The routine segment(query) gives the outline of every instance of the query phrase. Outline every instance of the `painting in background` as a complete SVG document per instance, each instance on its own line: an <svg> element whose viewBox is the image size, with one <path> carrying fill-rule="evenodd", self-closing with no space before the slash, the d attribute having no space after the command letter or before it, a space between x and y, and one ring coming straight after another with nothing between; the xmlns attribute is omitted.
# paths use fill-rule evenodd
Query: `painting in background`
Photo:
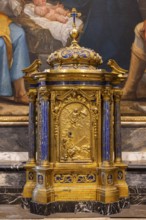
<svg viewBox="0 0 146 220"><path fill-rule="evenodd" d="M111 1L103 0L60 0L59 3L63 4L65 9L70 10L73 6L82 13L81 19L77 19L77 25L80 31L79 41L81 45L96 50L103 58L104 62L102 68L106 68L107 61L111 58L116 60L121 67L128 69L130 61L131 48L134 38L134 29L137 23L141 22L144 18L142 16L146 7L143 0L109 0ZM21 0L0 0L0 11L9 16L16 24L21 26L25 33L31 63L36 58L42 59L42 69L49 68L46 62L48 54L64 46L69 45L70 41L69 33L72 27L72 22L69 18L65 24L58 21L50 21L45 17L40 17L34 13L34 2L29 0L25 1ZM3 104L0 104L0 114L28 114L28 107L23 108L12 101L13 102L4 101L3 97L1 103L10 105L10 108L5 107L6 113ZM126 114L141 114L141 111L133 110L133 105L130 111L131 107L127 108L127 102L123 106L122 111L126 111ZM140 86L140 90L138 92L140 96L144 96L143 86ZM49 3L56 5L58 1L46 1ZM145 83L144 76L140 85ZM128 104L130 106L129 101Z"/></svg>

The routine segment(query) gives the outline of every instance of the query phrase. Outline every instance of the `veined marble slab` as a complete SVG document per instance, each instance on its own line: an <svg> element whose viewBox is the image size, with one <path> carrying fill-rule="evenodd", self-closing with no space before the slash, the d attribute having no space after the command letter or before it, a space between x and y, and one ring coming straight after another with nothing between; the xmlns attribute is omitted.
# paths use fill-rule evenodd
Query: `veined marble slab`
<svg viewBox="0 0 146 220"><path fill-rule="evenodd" d="M6 180L6 175L8 174L0 173L0 187L3 186L8 187L6 186L10 186L10 185Z"/></svg>
<svg viewBox="0 0 146 220"><path fill-rule="evenodd" d="M26 181L24 172L20 172L20 170L18 174L18 172L0 172L0 188L3 187L1 188L5 187L14 188L17 190L17 188L22 188L24 186L25 182ZM0 193L1 195L1 191Z"/></svg>

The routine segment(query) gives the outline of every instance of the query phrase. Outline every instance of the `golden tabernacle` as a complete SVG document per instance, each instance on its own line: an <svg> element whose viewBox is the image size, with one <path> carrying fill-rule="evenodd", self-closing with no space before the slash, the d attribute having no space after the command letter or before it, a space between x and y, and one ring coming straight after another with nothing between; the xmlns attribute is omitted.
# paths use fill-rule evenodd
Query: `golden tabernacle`
<svg viewBox="0 0 146 220"><path fill-rule="evenodd" d="M73 28L71 33L72 41L71 46L55 51L48 58L49 69L39 72L40 61L36 60L31 66L24 70L26 74L25 78L29 85L29 137L30 151L29 160L26 165L26 182L23 192L23 199L29 201L30 205L30 212L38 214L43 214L47 215L56 212L74 212L86 207L86 210L97 212L104 214L112 214L129 205L128 194L128 187L125 180L125 173L126 165L122 162L121 151L121 138L120 115L121 83L126 79L125 71L116 64L113 60L109 60L108 64L112 72L97 68L102 62L101 56L93 50L82 47L77 43L78 32L75 23L75 18L79 15L74 8L71 14L73 18Z"/></svg>

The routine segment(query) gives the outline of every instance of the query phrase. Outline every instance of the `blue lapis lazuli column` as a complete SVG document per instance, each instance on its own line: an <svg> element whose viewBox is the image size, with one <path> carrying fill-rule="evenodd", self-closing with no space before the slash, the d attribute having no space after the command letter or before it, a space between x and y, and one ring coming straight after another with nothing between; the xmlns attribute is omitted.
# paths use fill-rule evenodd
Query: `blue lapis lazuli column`
<svg viewBox="0 0 146 220"><path fill-rule="evenodd" d="M40 116L41 120L40 121L41 125L40 128L41 126L41 131L40 131L41 133L40 138L41 138L40 142L41 146L41 161L48 161L49 155L49 101L42 98L40 102L40 110L41 118Z"/></svg>
<svg viewBox="0 0 146 220"><path fill-rule="evenodd" d="M110 159L110 101L108 100L103 100L103 125L102 140L102 159L103 163L104 161L108 161L109 163Z"/></svg>
<svg viewBox="0 0 146 220"><path fill-rule="evenodd" d="M115 153L115 159L116 161L120 161L121 159L121 153L122 155L121 150L121 119L120 106L120 102L119 97L117 100L115 96L114 105L114 137Z"/></svg>
<svg viewBox="0 0 146 220"><path fill-rule="evenodd" d="M31 101L30 99L29 106L29 125L28 129L29 131L29 159L32 160L36 161L36 155L35 157L36 153L36 131L35 116L36 118L35 109L35 95Z"/></svg>

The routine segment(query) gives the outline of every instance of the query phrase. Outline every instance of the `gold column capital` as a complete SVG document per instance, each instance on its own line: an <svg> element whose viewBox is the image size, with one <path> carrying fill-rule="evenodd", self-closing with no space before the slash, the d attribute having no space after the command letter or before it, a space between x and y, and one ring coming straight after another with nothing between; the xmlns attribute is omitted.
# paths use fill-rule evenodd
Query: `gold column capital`
<svg viewBox="0 0 146 220"><path fill-rule="evenodd" d="M41 100L48 101L50 98L50 93L51 95L50 90L48 90L46 86L44 87L40 87L38 91L39 95L39 99Z"/></svg>
<svg viewBox="0 0 146 220"><path fill-rule="evenodd" d="M120 102L121 100L121 99L123 92L121 89L116 89L115 91L114 89L113 95L114 99L116 102Z"/></svg>
<svg viewBox="0 0 146 220"><path fill-rule="evenodd" d="M36 101L37 93L36 89L32 90L29 90L28 94L29 102L35 102Z"/></svg>
<svg viewBox="0 0 146 220"><path fill-rule="evenodd" d="M102 96L104 101L110 101L111 99L111 95L112 95L110 87L109 89L105 88L107 89L102 90Z"/></svg>

